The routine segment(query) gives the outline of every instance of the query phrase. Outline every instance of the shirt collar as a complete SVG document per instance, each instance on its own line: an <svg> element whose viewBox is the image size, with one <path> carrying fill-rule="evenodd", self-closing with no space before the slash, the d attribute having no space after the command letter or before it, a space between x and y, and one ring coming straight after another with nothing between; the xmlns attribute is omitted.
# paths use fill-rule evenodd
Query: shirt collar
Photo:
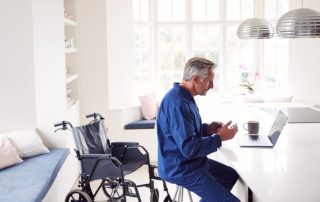
<svg viewBox="0 0 320 202"><path fill-rule="evenodd" d="M190 92L184 88L179 85L181 83L176 82L173 84L173 88L183 95L184 97L191 101L195 102L194 98Z"/></svg>

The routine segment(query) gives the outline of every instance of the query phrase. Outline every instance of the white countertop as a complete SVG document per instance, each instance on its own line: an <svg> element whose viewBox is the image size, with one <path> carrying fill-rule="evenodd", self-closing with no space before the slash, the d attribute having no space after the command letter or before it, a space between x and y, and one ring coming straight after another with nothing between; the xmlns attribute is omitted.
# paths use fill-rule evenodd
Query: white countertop
<svg viewBox="0 0 320 202"><path fill-rule="evenodd" d="M265 131L269 130L273 121L274 117L259 109L259 107L296 107L306 106L301 104L284 103L278 104L271 103L267 104L244 105L236 104L213 106L199 106L203 118L203 122L209 122L215 120L221 120L225 122L231 119L238 123L239 128L239 132L233 140L225 141L220 149L221 153L228 159L230 163L237 171L245 183L249 186L253 193L256 201L264 201L268 202L281 201L320 201L320 191L318 187L320 179L320 123L301 123L287 124L283 130L274 148L240 148L236 137L245 134L242 124L250 119L255 119L260 121L260 130Z"/></svg>

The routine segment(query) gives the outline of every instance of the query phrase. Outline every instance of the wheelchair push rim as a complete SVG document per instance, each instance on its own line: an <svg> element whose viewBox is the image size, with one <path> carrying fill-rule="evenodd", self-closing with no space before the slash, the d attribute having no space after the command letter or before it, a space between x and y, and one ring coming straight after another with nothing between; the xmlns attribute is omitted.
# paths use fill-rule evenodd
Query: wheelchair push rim
<svg viewBox="0 0 320 202"><path fill-rule="evenodd" d="M122 184L120 179L105 179L103 185L102 184L102 189L105 195L110 199L121 199L123 196L123 184Z"/></svg>

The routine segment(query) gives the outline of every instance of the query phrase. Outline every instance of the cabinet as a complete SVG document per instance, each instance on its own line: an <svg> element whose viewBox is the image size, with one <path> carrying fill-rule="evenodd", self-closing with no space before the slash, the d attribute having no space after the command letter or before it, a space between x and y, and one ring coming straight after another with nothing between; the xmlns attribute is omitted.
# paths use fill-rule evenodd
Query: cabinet
<svg viewBox="0 0 320 202"><path fill-rule="evenodd" d="M65 42L64 40L65 48L65 64L66 80L67 104L66 102L67 108L67 116L68 120L72 120L73 124L79 124L79 82L78 53L77 55L78 50L77 32L77 17L76 0L64 0L64 26Z"/></svg>

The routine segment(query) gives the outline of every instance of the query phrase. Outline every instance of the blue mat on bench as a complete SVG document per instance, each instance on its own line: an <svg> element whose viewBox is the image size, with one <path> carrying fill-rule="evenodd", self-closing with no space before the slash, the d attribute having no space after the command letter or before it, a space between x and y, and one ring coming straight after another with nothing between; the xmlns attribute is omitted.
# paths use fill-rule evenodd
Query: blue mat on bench
<svg viewBox="0 0 320 202"><path fill-rule="evenodd" d="M50 149L50 153L44 154L30 158L24 159L24 162L14 166L9 167L0 171L0 201L7 202L41 202L47 193L65 160L70 153L68 149Z"/></svg>
<svg viewBox="0 0 320 202"><path fill-rule="evenodd" d="M155 125L156 119L153 119L149 120L140 120L132 122L124 126L125 129L153 129Z"/></svg>

